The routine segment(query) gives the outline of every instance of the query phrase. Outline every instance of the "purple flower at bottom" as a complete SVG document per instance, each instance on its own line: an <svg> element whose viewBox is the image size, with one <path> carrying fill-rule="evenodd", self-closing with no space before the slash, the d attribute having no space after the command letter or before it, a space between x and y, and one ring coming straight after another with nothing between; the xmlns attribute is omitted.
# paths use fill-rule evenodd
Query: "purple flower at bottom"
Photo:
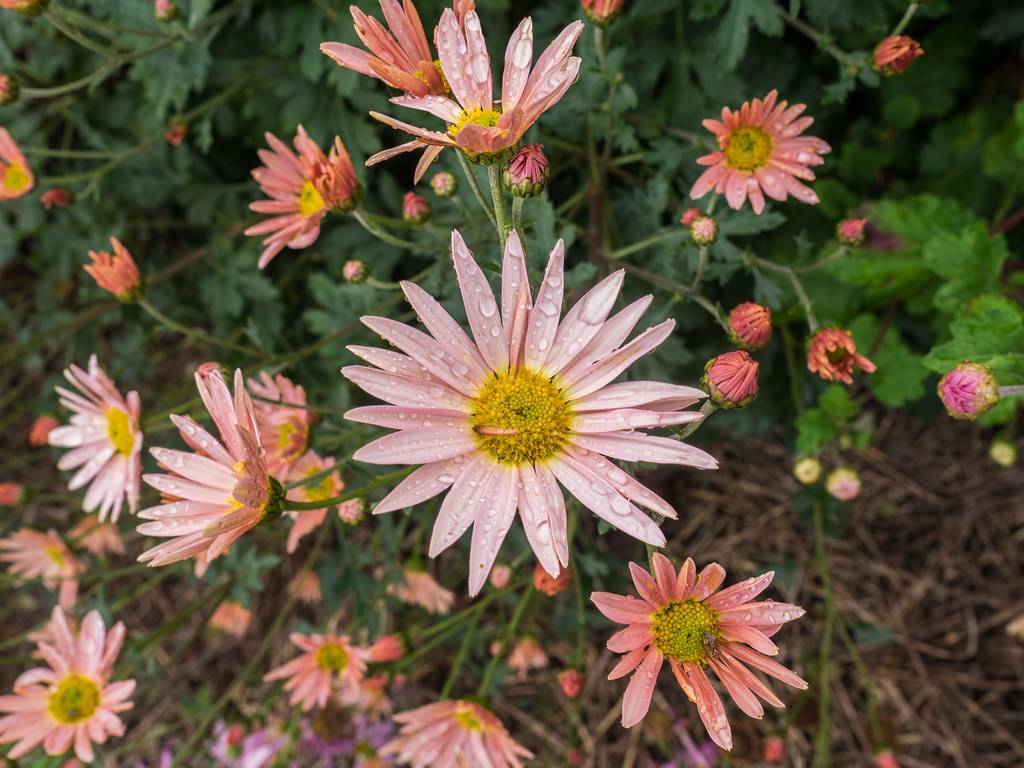
<svg viewBox="0 0 1024 768"><path fill-rule="evenodd" d="M214 729L215 740L210 749L210 755L215 761L216 768L268 768L277 754L285 746L286 738L279 733L266 729L257 729L247 733L242 725L236 724L229 726L219 721Z"/></svg>

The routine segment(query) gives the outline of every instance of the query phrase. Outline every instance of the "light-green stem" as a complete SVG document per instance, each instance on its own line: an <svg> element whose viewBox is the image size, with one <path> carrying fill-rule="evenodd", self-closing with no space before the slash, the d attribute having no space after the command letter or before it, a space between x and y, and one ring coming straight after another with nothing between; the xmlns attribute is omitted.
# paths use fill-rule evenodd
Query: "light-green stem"
<svg viewBox="0 0 1024 768"><path fill-rule="evenodd" d="M487 168L495 216L495 224L500 244L504 245L511 227L506 212L501 181L501 172L499 164L493 164Z"/></svg>
<svg viewBox="0 0 1024 768"><path fill-rule="evenodd" d="M429 252L429 249L425 248L417 243L397 237L387 232L367 217L362 209L358 208L352 211L352 215L363 228L372 235L383 242L399 248L420 252Z"/></svg>
<svg viewBox="0 0 1024 768"><path fill-rule="evenodd" d="M306 502L293 501L287 498L284 503L284 511L297 511L321 509L333 507L348 500L364 497L370 492L379 487L390 484L409 475L416 468L411 466L381 476L357 488L337 496L321 500Z"/></svg>
<svg viewBox="0 0 1024 768"><path fill-rule="evenodd" d="M479 698L486 698L498 662L507 654L509 642L514 635L533 593L533 586L527 585L517 605L512 618L506 627L501 640L498 653L494 654L489 662L476 694Z"/></svg>
<svg viewBox="0 0 1024 768"><path fill-rule="evenodd" d="M475 197L491 223L496 226L495 216L490 206L486 200L485 196L477 178L475 172L463 153L459 150L455 150L458 160L470 187L473 192Z"/></svg>
<svg viewBox="0 0 1024 768"><path fill-rule="evenodd" d="M140 298L136 303L161 325L170 330L195 340L243 354L257 357L261 353L256 349L220 339L195 328L187 326L172 319L159 310L146 299Z"/></svg>

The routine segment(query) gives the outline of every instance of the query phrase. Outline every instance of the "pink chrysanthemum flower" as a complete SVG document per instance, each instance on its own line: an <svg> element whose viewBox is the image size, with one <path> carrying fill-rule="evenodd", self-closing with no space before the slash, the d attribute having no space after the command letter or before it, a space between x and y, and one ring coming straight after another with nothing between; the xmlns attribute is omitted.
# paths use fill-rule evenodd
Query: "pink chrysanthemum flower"
<svg viewBox="0 0 1024 768"><path fill-rule="evenodd" d="M508 658L508 667L515 671L519 680L525 680L530 670L547 668L549 662L547 656L538 640L532 637L526 637L519 640L513 647Z"/></svg>
<svg viewBox="0 0 1024 768"><path fill-rule="evenodd" d="M34 177L26 159L9 133L5 128L0 127L0 201L17 198L30 192L34 185Z"/></svg>
<svg viewBox="0 0 1024 768"><path fill-rule="evenodd" d="M131 301L138 296L141 289L141 276L132 255L118 239L111 237L110 241L113 247L114 254L104 251L97 252L90 250L89 255L92 263L82 268L95 280L99 287L109 292L122 301Z"/></svg>
<svg viewBox="0 0 1024 768"><path fill-rule="evenodd" d="M707 670L712 670L743 712L759 720L764 714L759 698L777 708L785 705L748 666L801 690L807 688L806 681L768 657L779 654L776 646L770 639L786 622L802 617L806 611L794 605L771 601L750 602L770 585L774 572L751 578L718 592L726 573L716 562L708 565L697 575L693 560L688 558L678 573L666 557L654 554L654 575L635 563L629 565L634 585L641 599L595 591L590 598L607 619L628 626L611 637L607 644L610 651L625 654L608 676L611 680L633 673L623 699L622 724L628 728L640 722L647 713L662 664L667 659L678 682L690 700L694 702L712 740L726 751L732 748L731 729L721 700L709 681Z"/></svg>
<svg viewBox="0 0 1024 768"><path fill-rule="evenodd" d="M430 574L424 571L408 569L404 570L402 582L390 585L387 591L405 603L419 606L432 613L439 614L449 614L455 598L454 593L440 585Z"/></svg>
<svg viewBox="0 0 1024 768"><path fill-rule="evenodd" d="M324 475L318 480L289 489L286 493L288 499L301 502L322 501L338 496L344 491L345 485L339 472L335 470ZM294 521L287 540L287 551L292 554L296 549L300 540L324 523L329 509L325 507L320 509L287 512ZM336 465L336 461L331 457L322 458L310 449L291 468L290 473L287 477L288 482L306 480L322 474Z"/></svg>
<svg viewBox="0 0 1024 768"><path fill-rule="evenodd" d="M71 193L66 189L62 187L54 187L43 192L40 196L40 201L47 211L54 207L65 208L70 207L72 200Z"/></svg>
<svg viewBox="0 0 1024 768"><path fill-rule="evenodd" d="M532 70L533 36L532 21L529 17L523 20L514 32L506 49L501 101L497 105L493 98L491 65L479 18L474 10L467 13L463 25L451 9L446 9L435 32L442 71L451 88L453 97L402 95L390 99L395 104L431 113L448 124L445 132L428 130L376 112L369 113L385 124L413 135L414 140L371 156L366 165L373 165L402 153L424 148L424 153L416 168L414 179L417 183L445 147L457 148L476 161L491 162L516 145L525 133L541 115L559 101L577 77L581 60L570 55L583 27L582 22L574 22L566 27L541 56Z"/></svg>
<svg viewBox="0 0 1024 768"><path fill-rule="evenodd" d="M615 19L622 10L623 0L581 0L581 5L587 18L599 26L605 26Z"/></svg>
<svg viewBox="0 0 1024 768"><path fill-rule="evenodd" d="M102 522L95 516L91 515L85 517L67 532L72 541L77 541L84 549L98 556L121 555L125 552L124 544L116 526L108 522Z"/></svg>
<svg viewBox="0 0 1024 768"><path fill-rule="evenodd" d="M882 40L876 48L873 55L875 69L887 76L897 75L905 71L916 59L924 54L923 49L917 41L908 36L900 35L896 36L889 36Z"/></svg>
<svg viewBox="0 0 1024 768"><path fill-rule="evenodd" d="M733 308L728 317L729 337L732 342L743 349L752 350L761 349L770 342L772 330L772 316L769 308L753 302L744 302Z"/></svg>
<svg viewBox="0 0 1024 768"><path fill-rule="evenodd" d="M717 463L711 455L676 440L642 431L700 420L699 413L679 411L705 396L699 389L677 385L638 381L610 384L635 361L655 349L672 333L674 321L668 320L626 341L652 298L642 298L609 318L624 278L621 270L600 281L559 321L563 295L563 243L555 244L536 302L532 300L523 248L514 230L505 245L500 304L458 231L452 233L452 258L475 342L431 296L410 282L401 286L428 333L381 317L365 317L362 322L405 353L352 347L352 351L380 368L349 366L342 371L350 381L393 405L357 408L346 413L347 419L397 430L359 449L353 458L373 464L422 464L375 508L375 515L415 505L449 489L434 526L428 554L433 558L454 543L472 525L469 590L473 596L481 590L518 508L529 543L544 568L554 576L569 562L565 504L558 482L603 520L643 541L661 547L666 541L658 525L635 505L675 518L673 508L606 458L716 468Z"/></svg>
<svg viewBox="0 0 1024 768"><path fill-rule="evenodd" d="M837 381L852 384L852 375L858 368L870 374L877 369L873 362L857 351L855 342L850 331L839 328L826 328L816 332L807 342L807 366L809 371L816 373L825 381Z"/></svg>
<svg viewBox="0 0 1024 768"><path fill-rule="evenodd" d="M235 371L233 397L218 368L205 365L195 376L199 394L219 432L219 441L189 417L171 415L171 420L178 427L181 437L194 453L162 448L152 448L151 453L160 465L171 473L146 475L143 479L162 494L164 503L138 512L140 517L153 521L138 526L138 532L147 536L166 537L170 540L143 553L138 559L155 567L193 557L208 563L228 550L233 543L278 507L283 494L278 483L267 473L252 403L245 389L241 371Z"/></svg>
<svg viewBox="0 0 1024 768"><path fill-rule="evenodd" d="M531 759L533 755L514 740L497 717L479 704L463 700L445 700L394 715L394 720L401 725L399 735L381 748L380 755L394 755L400 763L416 768L467 768L471 766L490 766L494 768L521 768L523 759Z"/></svg>
<svg viewBox="0 0 1024 768"><path fill-rule="evenodd" d="M578 697L582 691L584 680L582 675L578 670L572 669L565 669L559 673L557 678L559 686L566 697L570 699L574 699Z"/></svg>
<svg viewBox="0 0 1024 768"><path fill-rule="evenodd" d="M800 135L815 121L810 117L799 117L807 107L803 103L789 107L787 100L777 103L778 91L772 90L765 98L746 102L736 112L726 107L722 109L722 120L707 119L702 123L717 139L721 150L698 158L698 163L708 167L693 185L689 196L694 199L701 198L713 189L724 196L731 208L739 210L748 197L755 213L760 214L765 206L764 196L783 202L790 194L805 203L817 204L819 200L814 191L797 180L814 180L815 175L810 168L825 162L820 156L831 151L830 145L817 137Z"/></svg>
<svg viewBox="0 0 1024 768"><path fill-rule="evenodd" d="M21 675L14 683L13 695L0 696L0 712L8 713L0 719L0 743L16 743L6 757L17 760L41 743L45 751L50 756L62 755L73 748L77 758L86 763L94 761L93 744L104 744L109 736L121 737L124 733L124 726L118 714L133 707L129 699L135 687L134 679L108 683L124 639L125 627L119 622L107 632L99 611L88 612L77 635L71 632L61 608L54 608L46 639L39 642L37 654L49 666L31 669Z"/></svg>
<svg viewBox="0 0 1024 768"><path fill-rule="evenodd" d="M70 608L76 600L78 589L78 578L85 569L80 560L73 555L61 537L52 529L44 533L27 528L23 528L0 540L0 562L9 563L8 571L20 580L39 578L46 589L58 592L58 601L61 607Z"/></svg>
<svg viewBox="0 0 1024 768"><path fill-rule="evenodd" d="M726 409L743 408L755 399L759 390L758 382L759 364L744 350L734 350L713 358L706 363L702 384L708 391L710 399L716 406Z"/></svg>
<svg viewBox="0 0 1024 768"><path fill-rule="evenodd" d="M306 409L307 402L304 387L295 384L282 375L271 376L261 371L259 379L252 378L248 379L248 390L256 399L253 403L257 419L261 443L266 453L265 457L268 471L274 476L289 477L293 465L302 458L308 445L310 429L315 419L315 414Z"/></svg>
<svg viewBox="0 0 1024 768"><path fill-rule="evenodd" d="M401 646L393 636L386 636L368 648L355 645L346 635L320 634L305 635L293 633L290 639L303 653L298 657L266 674L263 681L287 680L283 688L290 693L289 701L292 706L298 705L305 711L324 707L333 692L338 691L344 700L351 700L357 696L369 662L391 661L401 656Z"/></svg>
<svg viewBox="0 0 1024 768"><path fill-rule="evenodd" d="M87 372L73 365L64 371L65 376L78 392L60 387L56 388L61 405L73 412L69 424L55 428L48 435L49 445L70 449L58 461L58 468L64 470L79 468L69 482L69 489L73 491L89 483L83 502L85 512L97 510L101 521L118 519L125 499L132 514L136 512L140 490L141 452L143 437L139 424L141 406L138 393L133 391L123 398L114 383L101 368L94 354L89 360Z"/></svg>

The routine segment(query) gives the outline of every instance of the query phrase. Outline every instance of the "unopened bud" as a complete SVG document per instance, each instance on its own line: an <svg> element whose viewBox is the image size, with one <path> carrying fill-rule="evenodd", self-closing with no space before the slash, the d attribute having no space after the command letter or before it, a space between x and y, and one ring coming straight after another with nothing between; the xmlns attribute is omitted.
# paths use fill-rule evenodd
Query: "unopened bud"
<svg viewBox="0 0 1024 768"><path fill-rule="evenodd" d="M811 457L806 457L797 461L794 467L793 473L797 480L804 485L810 485L816 483L820 478L822 471L822 467L821 463L817 458Z"/></svg>
<svg viewBox="0 0 1024 768"><path fill-rule="evenodd" d="M707 247L714 243L717 239L719 228L716 220L710 216L704 215L700 215L690 224L690 232L691 238L694 244L700 247Z"/></svg>
<svg viewBox="0 0 1024 768"><path fill-rule="evenodd" d="M915 59L921 56L924 52L919 43L909 36L899 35L886 37L876 48L874 52L874 68L878 71L887 76L897 75L905 71Z"/></svg>
<svg viewBox="0 0 1024 768"><path fill-rule="evenodd" d="M830 472L826 479L826 491L835 498L842 501L850 501L857 497L861 490L861 483L858 473L851 467L838 467Z"/></svg>
<svg viewBox="0 0 1024 768"><path fill-rule="evenodd" d="M746 351L736 350L717 356L707 362L701 382L703 387L709 394L709 398L714 405L725 409L742 408L754 400L758 392L758 377L759 365Z"/></svg>
<svg viewBox="0 0 1024 768"><path fill-rule="evenodd" d="M413 192L407 192L404 197L402 206L403 218L406 222L413 224L420 224L426 221L429 217L431 213L431 205L427 199Z"/></svg>
<svg viewBox="0 0 1024 768"><path fill-rule="evenodd" d="M430 181L430 185L435 194L442 198L449 198L455 195L457 188L457 182L456 177L451 173L444 170L433 175Z"/></svg>
<svg viewBox="0 0 1024 768"><path fill-rule="evenodd" d="M842 245L851 246L856 246L861 244L864 240L867 220L862 218L851 218L840 221L836 228L836 237Z"/></svg>
<svg viewBox="0 0 1024 768"><path fill-rule="evenodd" d="M342 270L342 274L345 281L356 284L364 282L367 275L367 269L365 263L361 260L349 260L344 263Z"/></svg>
<svg viewBox="0 0 1024 768"><path fill-rule="evenodd" d="M772 319L771 312L767 307L751 302L746 302L738 305L731 311L728 319L729 337L732 342L743 349L750 350L761 349L770 342L772 327Z"/></svg>
<svg viewBox="0 0 1024 768"><path fill-rule="evenodd" d="M503 176L504 185L511 191L514 196L526 198L539 194L546 186L549 175L549 164L540 144L524 145L513 155L504 169Z"/></svg>
<svg viewBox="0 0 1024 768"><path fill-rule="evenodd" d="M974 420L992 408L999 401L999 390L997 381L991 369L986 365L963 361L942 377L938 385L938 394L951 417L962 420Z"/></svg>

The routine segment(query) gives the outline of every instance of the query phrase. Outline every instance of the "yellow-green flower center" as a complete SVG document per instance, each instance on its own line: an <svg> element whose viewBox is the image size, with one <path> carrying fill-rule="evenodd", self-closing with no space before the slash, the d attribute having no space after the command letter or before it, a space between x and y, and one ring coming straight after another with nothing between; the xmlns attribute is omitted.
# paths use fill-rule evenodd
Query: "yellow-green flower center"
<svg viewBox="0 0 1024 768"><path fill-rule="evenodd" d="M466 730L479 732L484 730L485 724L478 716L477 712L472 705L465 703L460 703L456 708L453 717L456 723Z"/></svg>
<svg viewBox="0 0 1024 768"><path fill-rule="evenodd" d="M62 548L57 546L49 546L44 549L46 556L55 564L60 567L64 566L65 560Z"/></svg>
<svg viewBox="0 0 1024 768"><path fill-rule="evenodd" d="M731 133L727 140L727 144L723 149L727 165L736 170L747 172L753 172L765 166L772 153L773 143L768 134L760 128L751 126L737 129Z"/></svg>
<svg viewBox="0 0 1024 768"><path fill-rule="evenodd" d="M3 175L3 186L5 190L13 192L23 190L30 182L30 177L26 169L19 162L14 162L9 165Z"/></svg>
<svg viewBox="0 0 1024 768"><path fill-rule="evenodd" d="M76 724L89 719L100 705L101 691L99 687L92 679L73 672L62 679L55 690L48 696L47 711L58 723L66 725Z"/></svg>
<svg viewBox="0 0 1024 768"><path fill-rule="evenodd" d="M522 369L490 377L475 398L471 422L479 440L481 448L499 463L513 465L542 461L551 458L565 447L573 416L565 392L549 378L533 371Z"/></svg>
<svg viewBox="0 0 1024 768"><path fill-rule="evenodd" d="M665 655L680 662L705 662L709 656L714 655L720 635L716 613L700 601L692 599L684 601L670 603L653 614L652 631L655 646Z"/></svg>
<svg viewBox="0 0 1024 768"><path fill-rule="evenodd" d="M118 453L124 456L130 456L134 450L135 439L130 417L126 411L116 407L110 407L106 412L108 437Z"/></svg>
<svg viewBox="0 0 1024 768"><path fill-rule="evenodd" d="M315 483L313 483L303 486L303 492L307 501L322 501L330 498L334 495L334 484L331 475L328 474ZM323 470L313 465L306 473L304 477L308 478L318 474Z"/></svg>
<svg viewBox="0 0 1024 768"><path fill-rule="evenodd" d="M302 216L307 217L314 215L324 209L325 205L323 198L311 181L307 180L303 184L298 197L299 209Z"/></svg>
<svg viewBox="0 0 1024 768"><path fill-rule="evenodd" d="M348 652L337 643L325 643L316 652L316 664L323 670L340 674L344 671L347 666L349 658Z"/></svg>
<svg viewBox="0 0 1024 768"><path fill-rule="evenodd" d="M448 134L455 138L461 130L468 125L477 125L489 128L496 126L501 116L500 112L492 108L479 108L462 111L457 121L448 128Z"/></svg>

